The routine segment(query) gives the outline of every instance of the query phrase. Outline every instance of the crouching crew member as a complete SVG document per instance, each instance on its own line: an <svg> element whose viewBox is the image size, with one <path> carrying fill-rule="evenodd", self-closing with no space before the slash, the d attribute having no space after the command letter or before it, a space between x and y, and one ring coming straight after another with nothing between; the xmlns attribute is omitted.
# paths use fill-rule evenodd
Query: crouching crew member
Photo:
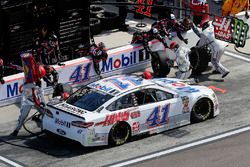
<svg viewBox="0 0 250 167"><path fill-rule="evenodd" d="M170 49L175 53L174 56L171 56L171 59L175 61L178 67L178 71L175 73L176 77L176 78L185 80L189 78L192 72L191 64L189 60L189 55L190 49L185 47L180 47L175 41L170 44Z"/></svg>

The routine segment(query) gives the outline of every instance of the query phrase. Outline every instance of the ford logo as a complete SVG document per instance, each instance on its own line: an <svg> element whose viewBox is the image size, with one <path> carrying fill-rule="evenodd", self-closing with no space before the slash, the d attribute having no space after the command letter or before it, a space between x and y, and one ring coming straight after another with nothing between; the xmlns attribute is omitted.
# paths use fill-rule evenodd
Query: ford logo
<svg viewBox="0 0 250 167"><path fill-rule="evenodd" d="M66 132L65 131L61 129L57 129L57 132L61 135L66 135Z"/></svg>

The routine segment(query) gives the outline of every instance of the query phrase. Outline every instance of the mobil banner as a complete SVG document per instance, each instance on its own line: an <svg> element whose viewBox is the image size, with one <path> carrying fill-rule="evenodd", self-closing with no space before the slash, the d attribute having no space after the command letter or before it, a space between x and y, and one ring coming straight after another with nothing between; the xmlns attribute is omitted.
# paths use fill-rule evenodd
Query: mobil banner
<svg viewBox="0 0 250 167"><path fill-rule="evenodd" d="M102 76L105 77L111 76L117 74L122 74L134 72L148 68L150 65L150 58L141 45L129 45L113 49L108 51L108 59L104 62L100 62L100 67L102 72ZM89 56L65 62L65 66L53 66L58 71L59 75L59 83L66 83L71 84L74 88L86 84L100 78L96 74L93 65L91 57ZM23 84L24 73L20 73L15 75L9 76L4 78L6 83L0 86L0 106L2 106L15 103L20 101L21 93L20 89ZM46 83L42 83L46 94L51 93L52 89L51 87L46 87ZM158 45L155 42L154 45Z"/></svg>

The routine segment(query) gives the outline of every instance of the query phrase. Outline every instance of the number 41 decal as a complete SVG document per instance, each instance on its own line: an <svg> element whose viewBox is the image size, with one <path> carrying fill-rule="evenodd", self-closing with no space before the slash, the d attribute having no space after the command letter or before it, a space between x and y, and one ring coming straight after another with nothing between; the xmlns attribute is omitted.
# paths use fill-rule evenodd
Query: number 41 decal
<svg viewBox="0 0 250 167"><path fill-rule="evenodd" d="M149 128L154 128L152 127L159 126L165 124L169 123L168 122L168 116L170 105L171 104L168 104L162 107L161 106L155 107L153 111L147 119L146 122L148 124Z"/></svg>

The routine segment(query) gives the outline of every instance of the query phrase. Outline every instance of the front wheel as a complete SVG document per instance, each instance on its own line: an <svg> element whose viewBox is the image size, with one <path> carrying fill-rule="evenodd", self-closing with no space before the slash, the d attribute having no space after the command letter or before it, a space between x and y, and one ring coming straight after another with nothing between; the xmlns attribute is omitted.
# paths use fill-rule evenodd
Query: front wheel
<svg viewBox="0 0 250 167"><path fill-rule="evenodd" d="M206 98L201 98L203 99L199 99L194 105L191 112L191 122L193 123L200 122L204 121L210 117L213 111L213 105L212 101Z"/></svg>
<svg viewBox="0 0 250 167"><path fill-rule="evenodd" d="M161 54L157 52L152 52L151 55L151 63L152 69L154 73L157 77L166 77L166 75L168 75L170 71L170 68L167 62L167 60L166 55Z"/></svg>
<svg viewBox="0 0 250 167"><path fill-rule="evenodd" d="M119 123L114 125L111 129L109 135L109 144L112 145L121 145L123 144L129 139L130 135L130 130L129 125L125 122L121 122Z"/></svg>

